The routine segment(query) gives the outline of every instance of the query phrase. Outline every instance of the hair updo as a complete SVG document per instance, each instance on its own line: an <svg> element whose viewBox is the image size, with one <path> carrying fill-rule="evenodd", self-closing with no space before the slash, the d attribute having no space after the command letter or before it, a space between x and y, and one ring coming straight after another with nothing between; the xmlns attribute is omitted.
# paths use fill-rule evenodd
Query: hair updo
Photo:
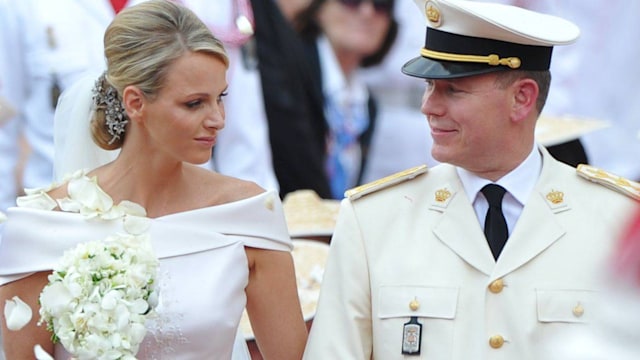
<svg viewBox="0 0 640 360"><path fill-rule="evenodd" d="M170 67L177 59L189 52L201 52L218 56L228 67L228 58L222 43L211 32L207 27L191 10L167 0L150 0L126 9L117 15L105 32L104 43L107 68L102 86L96 88L101 92L95 96L107 96L106 92L111 87L114 87L121 108L122 92L126 86L133 85L139 88L148 98L153 99L162 87ZM107 114L110 106L96 106L91 121L91 131L94 142L103 149L110 150L121 148L127 132L115 136L107 123ZM123 119L128 120L125 112Z"/></svg>

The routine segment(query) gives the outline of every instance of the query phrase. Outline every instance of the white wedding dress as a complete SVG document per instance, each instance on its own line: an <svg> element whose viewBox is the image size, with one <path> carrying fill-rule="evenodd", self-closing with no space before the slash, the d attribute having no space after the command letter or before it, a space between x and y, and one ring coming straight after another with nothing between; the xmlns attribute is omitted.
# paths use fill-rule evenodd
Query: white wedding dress
<svg viewBox="0 0 640 360"><path fill-rule="evenodd" d="M151 219L151 241L160 262L159 280L160 294L157 316L149 320L147 326L148 331L138 353L138 359L169 359L173 360L202 359L225 359L241 360L250 358L246 342L238 327L246 301L245 293L249 272L244 246L290 252L293 246L288 232L280 199L274 190L250 198L213 207L198 209ZM108 235L121 230L122 221L88 221L80 214L15 207L8 210L0 248L0 285L28 275L34 272L50 270L66 250L81 242L103 239ZM92 110L92 87L99 74L90 74L77 82L62 94L55 113L55 156L54 171L58 182L65 175L78 169L91 170L116 158L118 151L104 151L91 142L89 121ZM56 360L67 359L68 355L61 346L56 346Z"/></svg>
<svg viewBox="0 0 640 360"><path fill-rule="evenodd" d="M249 271L244 246L289 252L292 248L283 214L281 202L274 190L253 197L221 205L178 213L151 219L150 235L154 250L160 261L158 279L160 296L156 314L147 321L148 331L138 353L137 359L249 359L243 337L236 334L246 300L244 290L248 282ZM109 235L122 231L122 220L88 219L77 213L14 207L9 210L2 243L0 245L0 285L37 271L51 270L65 250L81 242L103 239ZM69 357L61 346L57 344L55 358L59 360Z"/></svg>

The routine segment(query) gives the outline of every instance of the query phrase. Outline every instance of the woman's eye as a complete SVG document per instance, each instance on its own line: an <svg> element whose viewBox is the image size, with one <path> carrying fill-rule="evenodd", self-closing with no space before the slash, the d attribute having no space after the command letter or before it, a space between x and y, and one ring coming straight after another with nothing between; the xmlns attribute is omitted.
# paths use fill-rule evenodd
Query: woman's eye
<svg viewBox="0 0 640 360"><path fill-rule="evenodd" d="M201 105L203 103L199 100L194 100L196 101L191 101L185 104L189 108L195 108Z"/></svg>
<svg viewBox="0 0 640 360"><path fill-rule="evenodd" d="M229 92L225 91L223 92L219 95L217 99L218 103L222 102L224 97L225 97L229 94L227 93Z"/></svg>

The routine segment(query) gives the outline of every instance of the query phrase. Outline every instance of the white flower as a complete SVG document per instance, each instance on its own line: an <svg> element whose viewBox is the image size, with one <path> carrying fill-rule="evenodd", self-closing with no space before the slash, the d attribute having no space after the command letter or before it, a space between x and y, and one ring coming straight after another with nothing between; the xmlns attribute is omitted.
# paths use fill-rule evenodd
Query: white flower
<svg viewBox="0 0 640 360"><path fill-rule="evenodd" d="M58 205L46 192L42 191L40 192L34 193L18 197L16 200L17 205L21 207L25 207L29 208L45 210L52 210Z"/></svg>
<svg viewBox="0 0 640 360"><path fill-rule="evenodd" d="M25 195L17 198L16 202L18 206L23 207L46 210L53 210L57 205L56 201L51 198L47 193L58 186L58 184L54 182L50 186L46 187L29 189L29 188L24 189Z"/></svg>
<svg viewBox="0 0 640 360"><path fill-rule="evenodd" d="M153 253L150 238L146 232L140 235L124 234L113 235L102 241L95 241L79 244L73 249L66 251L62 259L49 277L49 282L41 293L40 323L46 323L49 330L53 332L53 339L60 342L66 349L78 359L133 359L146 333L145 323L146 315L152 311L158 300L155 287L158 261Z"/></svg>
<svg viewBox="0 0 640 360"><path fill-rule="evenodd" d="M89 219L112 221L121 219L125 234L114 234L101 241L91 241L79 244L74 248L66 251L48 278L48 283L40 294L40 324L46 323L54 342L60 342L75 359L110 359L133 360L146 333L145 323L146 317L158 305L158 293L156 289L156 278L159 262L153 252L148 232L151 224L143 207L130 201L123 201L115 206L111 197L100 188L95 177L88 178L83 170L64 177L67 184L67 197L56 202L46 193L59 185L53 184L48 188L25 190L27 195L18 199L18 206L50 210L58 207L63 211L78 213ZM31 320L31 309L16 297L4 307L9 329L19 329ZM39 345L33 350L37 360L48 360L52 358Z"/></svg>
<svg viewBox="0 0 640 360"><path fill-rule="evenodd" d="M54 182L49 185L49 186L38 188L25 188L24 191L26 195L31 195L38 194L44 192L48 192L53 189L58 187L59 185L58 183Z"/></svg>
<svg viewBox="0 0 640 360"><path fill-rule="evenodd" d="M67 190L68 196L57 201L57 204L63 211L79 213L88 218L93 218L98 217L105 220L110 220L122 218L128 215L138 217L146 217L146 210L141 206L130 201L124 201L114 206L113 199L99 187L96 177L89 178L82 172L77 172L68 178Z"/></svg>
<svg viewBox="0 0 640 360"><path fill-rule="evenodd" d="M96 177L89 178L85 176L77 178L73 178L69 181L67 189L68 191L68 197L59 201L60 208L64 211L74 212L78 212L89 218L98 216L109 212L113 205L113 199L98 186Z"/></svg>
<svg viewBox="0 0 640 360"><path fill-rule="evenodd" d="M78 213L83 215L87 218L93 218L98 217L105 220L110 220L122 218L126 218L127 215L137 217L146 217L146 210L141 206L130 201L123 201L116 205L114 205L112 198L99 187L96 177L88 178L83 170L79 170L69 175L65 176L64 181L68 182L67 189L68 196L62 199L54 200L46 193L60 185L54 182L49 186L44 188L30 189L25 189L25 196L17 197L17 206L47 210L52 210L59 206L62 211ZM129 232L135 234L139 234L147 230L148 226L139 228L136 232ZM134 221L134 225L138 224Z"/></svg>
<svg viewBox="0 0 640 360"><path fill-rule="evenodd" d="M150 224L150 220L142 215L132 215L124 217L124 228L127 233L135 235L139 235L145 233L149 230Z"/></svg>
<svg viewBox="0 0 640 360"><path fill-rule="evenodd" d="M67 286L61 281L54 281L49 284L50 285L44 288L40 295L40 301L46 303L52 316L56 317L60 316L70 309L71 303L74 297L68 286ZM74 293L78 296L80 292L79 288L74 286ZM49 280L51 281L52 276L56 279L54 275L50 275Z"/></svg>
<svg viewBox="0 0 640 360"><path fill-rule="evenodd" d="M14 296L11 300L6 300L4 310L4 314L6 325L9 330L15 331L19 330L29 323L32 318L32 310L29 305L22 301L18 296Z"/></svg>

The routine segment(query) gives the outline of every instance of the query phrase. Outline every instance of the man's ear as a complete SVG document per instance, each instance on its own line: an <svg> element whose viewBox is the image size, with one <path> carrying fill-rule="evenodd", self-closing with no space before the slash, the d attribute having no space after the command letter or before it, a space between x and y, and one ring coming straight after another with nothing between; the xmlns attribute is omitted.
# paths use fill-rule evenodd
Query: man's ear
<svg viewBox="0 0 640 360"><path fill-rule="evenodd" d="M532 79L528 78L524 78L518 80L512 84L513 93L512 112L512 121L521 121L530 117L532 113L537 113L536 103L539 95L539 88L537 83Z"/></svg>
<svg viewBox="0 0 640 360"><path fill-rule="evenodd" d="M131 85L126 87L123 91L122 100L123 98L123 104L126 110L128 117L133 121L140 121L144 110L144 106L146 102L146 98L143 92L136 86Z"/></svg>

